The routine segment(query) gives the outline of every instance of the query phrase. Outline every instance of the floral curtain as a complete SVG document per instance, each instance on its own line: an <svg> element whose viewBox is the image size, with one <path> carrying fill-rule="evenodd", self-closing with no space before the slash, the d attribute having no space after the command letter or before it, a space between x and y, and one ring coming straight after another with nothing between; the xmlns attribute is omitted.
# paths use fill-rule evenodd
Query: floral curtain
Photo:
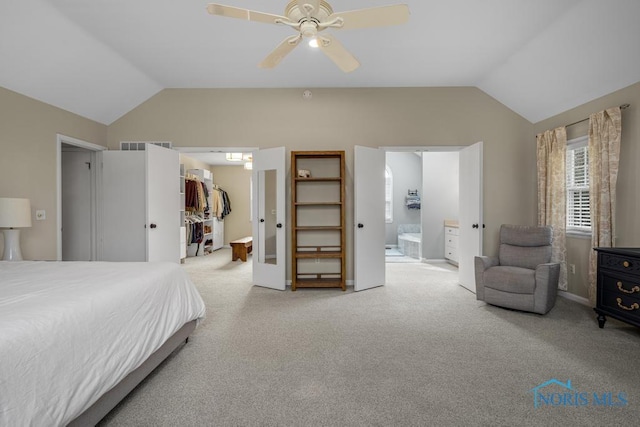
<svg viewBox="0 0 640 427"><path fill-rule="evenodd" d="M591 216L592 248L599 247L613 247L615 236L616 191L621 135L621 112L619 106L589 115L589 132L588 149L590 176L590 200ZM596 300L597 264L597 252L591 249L589 259L589 299L594 305Z"/></svg>
<svg viewBox="0 0 640 427"><path fill-rule="evenodd" d="M558 287L562 290L567 290L566 249L566 145L567 140L565 127L560 127L553 130L549 130L537 135L538 210L538 225L550 225L553 229L552 262L558 262L561 266L559 283Z"/></svg>

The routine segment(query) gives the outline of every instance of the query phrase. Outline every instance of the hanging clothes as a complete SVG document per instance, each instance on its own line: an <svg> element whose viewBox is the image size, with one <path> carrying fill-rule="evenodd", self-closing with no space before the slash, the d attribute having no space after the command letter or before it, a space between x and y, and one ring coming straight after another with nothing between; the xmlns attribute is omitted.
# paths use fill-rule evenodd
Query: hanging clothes
<svg viewBox="0 0 640 427"><path fill-rule="evenodd" d="M212 214L220 220L222 220L231 213L231 206L229 197L227 192L216 186L213 188L212 195Z"/></svg>

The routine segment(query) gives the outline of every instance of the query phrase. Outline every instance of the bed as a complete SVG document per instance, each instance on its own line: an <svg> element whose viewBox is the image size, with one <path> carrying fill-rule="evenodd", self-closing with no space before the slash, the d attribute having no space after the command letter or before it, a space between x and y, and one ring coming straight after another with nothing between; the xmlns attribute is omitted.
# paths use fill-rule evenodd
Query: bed
<svg viewBox="0 0 640 427"><path fill-rule="evenodd" d="M0 262L0 425L62 426L70 424L85 425L95 424L123 397L180 344L184 342L199 320L204 318L205 306L197 290L182 268L175 263L51 262Z"/></svg>

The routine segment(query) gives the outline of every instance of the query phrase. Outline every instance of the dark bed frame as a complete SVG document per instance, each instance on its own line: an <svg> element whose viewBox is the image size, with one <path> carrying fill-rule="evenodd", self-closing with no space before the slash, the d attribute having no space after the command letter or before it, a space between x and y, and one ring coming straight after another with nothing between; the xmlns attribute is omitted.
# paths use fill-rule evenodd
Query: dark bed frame
<svg viewBox="0 0 640 427"><path fill-rule="evenodd" d="M123 380L97 400L94 404L70 423L69 426L78 427L94 426L103 418L146 377L175 350L183 343L187 342L189 336L195 328L197 320L193 320L185 324L173 335L139 367L127 375Z"/></svg>

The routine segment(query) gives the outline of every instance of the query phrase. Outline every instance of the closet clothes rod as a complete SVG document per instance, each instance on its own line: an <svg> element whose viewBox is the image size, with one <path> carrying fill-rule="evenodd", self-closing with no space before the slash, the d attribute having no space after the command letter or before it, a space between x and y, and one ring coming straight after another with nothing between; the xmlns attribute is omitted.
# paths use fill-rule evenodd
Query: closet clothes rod
<svg viewBox="0 0 640 427"><path fill-rule="evenodd" d="M589 117L582 119L567 125L565 125L565 127L569 127L583 122L589 120ZM627 103L619 106L620 109L623 110L631 106Z"/></svg>

